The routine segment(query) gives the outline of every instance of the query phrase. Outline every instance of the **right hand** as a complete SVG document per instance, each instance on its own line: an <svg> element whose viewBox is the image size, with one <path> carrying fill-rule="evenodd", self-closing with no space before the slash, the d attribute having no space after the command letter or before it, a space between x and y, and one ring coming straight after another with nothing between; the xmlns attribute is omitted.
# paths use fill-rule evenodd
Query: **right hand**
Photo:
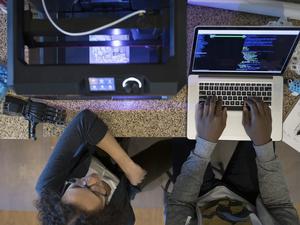
<svg viewBox="0 0 300 225"><path fill-rule="evenodd" d="M271 110L266 104L259 100L253 98L246 100L243 109L243 125L245 129L246 132L253 142L257 146L266 144L271 141L272 125L272 121ZM249 106L250 110L248 108Z"/></svg>
<svg viewBox="0 0 300 225"><path fill-rule="evenodd" d="M147 173L144 169L143 169L137 164L131 160L126 166L124 171L127 178L133 186L136 186L142 183Z"/></svg>

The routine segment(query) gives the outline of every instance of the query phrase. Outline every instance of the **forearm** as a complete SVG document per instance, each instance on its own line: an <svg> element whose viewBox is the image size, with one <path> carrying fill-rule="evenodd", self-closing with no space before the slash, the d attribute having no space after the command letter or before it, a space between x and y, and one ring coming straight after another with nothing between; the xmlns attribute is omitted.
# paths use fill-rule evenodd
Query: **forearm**
<svg viewBox="0 0 300 225"><path fill-rule="evenodd" d="M197 142L194 150L190 155L187 161L183 165L181 172L176 181L172 195L172 199L183 202L190 203L194 202L198 197L203 180L204 175L207 167L210 161L211 155L216 145L215 143L212 143L198 137Z"/></svg>
<svg viewBox="0 0 300 225"><path fill-rule="evenodd" d="M108 131L104 137L97 145L97 147L98 147L107 153L119 166L125 173L129 172L127 171L128 165L133 163L133 162L126 152L124 150L119 144L116 139L112 136L110 132Z"/></svg>
<svg viewBox="0 0 300 225"><path fill-rule="evenodd" d="M257 160L258 176L261 196L263 200L265 205L277 205L281 203L286 203L290 201L288 190L284 177L280 163L275 154L272 141L267 144L262 146L254 146L257 156Z"/></svg>
<svg viewBox="0 0 300 225"><path fill-rule="evenodd" d="M200 190L203 180L204 174L209 163L211 155L214 149L216 144L212 143L200 138L197 138L197 142L194 151L190 155L186 162L183 164L181 172L176 181L173 192L168 201L166 225L185 224L189 218L192 218L192 224L196 224L194 205L199 195Z"/></svg>
<svg viewBox="0 0 300 225"><path fill-rule="evenodd" d="M274 152L273 145L272 141L269 143L261 147L254 146L256 151L257 157L257 162L258 174L260 193L262 199L265 206L274 218L279 224L294 224L298 222L298 218L297 213L290 199L288 188L285 180L281 165Z"/></svg>

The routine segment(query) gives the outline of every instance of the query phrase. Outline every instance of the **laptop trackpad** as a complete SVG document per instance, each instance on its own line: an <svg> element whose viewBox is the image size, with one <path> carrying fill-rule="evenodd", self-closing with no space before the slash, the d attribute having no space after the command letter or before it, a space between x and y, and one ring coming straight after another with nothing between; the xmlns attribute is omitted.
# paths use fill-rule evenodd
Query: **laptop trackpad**
<svg viewBox="0 0 300 225"><path fill-rule="evenodd" d="M220 136L220 140L250 140L249 136L246 133L244 128L242 124L242 111L228 111L227 113L228 115L227 120L227 124L225 129L221 137Z"/></svg>

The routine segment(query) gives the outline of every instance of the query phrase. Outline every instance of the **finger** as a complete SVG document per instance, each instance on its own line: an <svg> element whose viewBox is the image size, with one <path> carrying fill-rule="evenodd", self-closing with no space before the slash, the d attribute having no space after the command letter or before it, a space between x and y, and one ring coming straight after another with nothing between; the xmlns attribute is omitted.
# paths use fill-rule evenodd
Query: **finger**
<svg viewBox="0 0 300 225"><path fill-rule="evenodd" d="M203 117L207 116L209 112L210 102L211 97L208 97L206 100L205 104L204 105L203 113Z"/></svg>
<svg viewBox="0 0 300 225"><path fill-rule="evenodd" d="M244 126L248 126L250 123L250 113L247 107L246 102L244 102L243 111L243 117L242 122Z"/></svg>
<svg viewBox="0 0 300 225"><path fill-rule="evenodd" d="M262 115L265 115L265 110L264 103L260 100L259 100L256 98L255 98L250 99L254 101L252 102L255 102L257 108L259 113Z"/></svg>
<svg viewBox="0 0 300 225"><path fill-rule="evenodd" d="M216 96L214 96L210 99L209 114L210 116L214 116L215 115L216 107L216 103L217 99Z"/></svg>
<svg viewBox="0 0 300 225"><path fill-rule="evenodd" d="M225 121L226 124L227 118L227 109L225 106L222 112L223 116L223 120Z"/></svg>
<svg viewBox="0 0 300 225"><path fill-rule="evenodd" d="M266 116L269 122L272 122L272 115L270 107L266 104L264 102L264 108Z"/></svg>
<svg viewBox="0 0 300 225"><path fill-rule="evenodd" d="M246 102L247 106L248 105L250 109L251 118L255 118L258 114L258 110L255 102L253 101L251 100L253 99L248 99Z"/></svg>
<svg viewBox="0 0 300 225"><path fill-rule="evenodd" d="M203 117L203 116L204 102L200 102L202 103L199 103L198 108L198 115L200 119Z"/></svg>
<svg viewBox="0 0 300 225"><path fill-rule="evenodd" d="M148 173L146 172L148 171L144 171L142 175L141 176L141 181L145 180L145 178L146 178Z"/></svg>
<svg viewBox="0 0 300 225"><path fill-rule="evenodd" d="M215 115L218 116L222 116L223 111L222 106L223 103L222 100L218 100L216 104L216 108Z"/></svg>

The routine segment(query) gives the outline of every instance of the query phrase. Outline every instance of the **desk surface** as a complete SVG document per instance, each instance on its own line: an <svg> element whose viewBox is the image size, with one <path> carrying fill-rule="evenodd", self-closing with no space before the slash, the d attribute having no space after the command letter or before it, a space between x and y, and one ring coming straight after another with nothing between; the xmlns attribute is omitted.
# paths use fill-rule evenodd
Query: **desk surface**
<svg viewBox="0 0 300 225"><path fill-rule="evenodd" d="M88 108L96 112L108 125L111 131L115 136L122 137L186 137L186 115L187 89L186 85L175 97L168 101L160 100L130 101L106 101L102 100L78 101L44 101L47 103L67 109L67 121L69 121L75 116L77 112L83 109ZM271 20L275 20L275 18L245 13L201 7L192 6L188 6L187 39L188 43L187 54L187 60L190 61L190 54L193 37L193 30L195 26L200 25L265 25ZM0 139L28 139L28 124L23 118L17 117L11 117L0 115ZM7 57L6 34L6 16L0 13L0 61L6 61ZM284 94L284 119L299 98L291 96L286 86ZM56 126L47 124L43 124L43 135L46 137L60 135L65 126ZM285 78L292 78L297 76L288 70L285 74ZM300 21L294 21L294 25L300 26Z"/></svg>

